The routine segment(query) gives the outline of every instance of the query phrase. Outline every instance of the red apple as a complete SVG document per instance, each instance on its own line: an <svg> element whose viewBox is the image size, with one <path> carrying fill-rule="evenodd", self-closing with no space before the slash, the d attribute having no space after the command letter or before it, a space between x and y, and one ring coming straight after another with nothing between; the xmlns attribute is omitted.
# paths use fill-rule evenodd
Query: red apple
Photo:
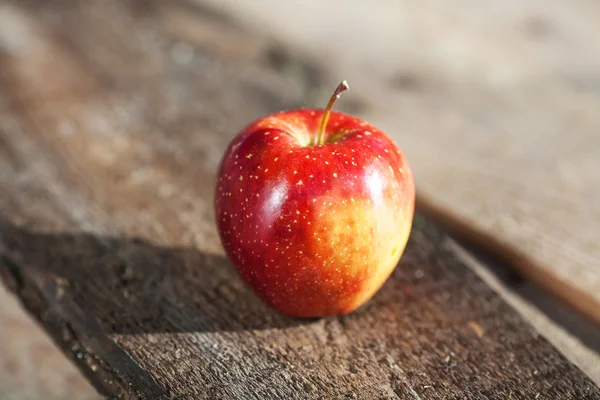
<svg viewBox="0 0 600 400"><path fill-rule="evenodd" d="M245 128L232 140L221 162L216 190L215 207L219 236L225 251L242 278L266 304L283 314L296 317L316 317L349 313L368 301L380 288L393 271L403 252L410 233L414 213L415 193L413 174L402 152L388 136L372 125L355 117L331 110L334 102L347 87L345 80L335 91L326 109L301 109L279 112L257 120Z"/></svg>

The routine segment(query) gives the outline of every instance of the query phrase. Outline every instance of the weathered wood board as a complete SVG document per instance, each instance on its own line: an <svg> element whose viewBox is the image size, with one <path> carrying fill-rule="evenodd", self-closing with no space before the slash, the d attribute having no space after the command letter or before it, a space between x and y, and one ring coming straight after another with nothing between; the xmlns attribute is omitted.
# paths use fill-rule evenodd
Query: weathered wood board
<svg viewBox="0 0 600 400"><path fill-rule="evenodd" d="M525 274L600 325L600 144L600 2L581 0L548 2L543 0L380 1L371 7L361 2L328 1L315 16L313 2L229 1L205 0L249 25L283 38L295 47L304 48L331 73L348 80L363 108L361 115L382 128L396 139L412 162L417 180L420 208L517 266Z"/></svg>
<svg viewBox="0 0 600 400"><path fill-rule="evenodd" d="M78 369L62 354L58 351L50 336L36 324L35 319L23 311L19 301L4 285L0 284L0 400L33 400L37 399L58 400L98 400L102 398L82 375Z"/></svg>
<svg viewBox="0 0 600 400"><path fill-rule="evenodd" d="M252 35L201 8L182 1L62 1L13 1L0 4L0 254L2 280L102 394L123 398L290 398L403 398L541 398L600 398L600 390L515 313L457 257L448 237L419 216L407 250L392 278L371 302L359 311L345 317L313 320L293 320L274 313L259 302L235 275L218 242L212 218L212 201L215 167L228 141L246 122L268 112L305 104L311 82L280 74L275 66L282 55L267 39ZM316 84L322 78L307 66L301 75Z"/></svg>

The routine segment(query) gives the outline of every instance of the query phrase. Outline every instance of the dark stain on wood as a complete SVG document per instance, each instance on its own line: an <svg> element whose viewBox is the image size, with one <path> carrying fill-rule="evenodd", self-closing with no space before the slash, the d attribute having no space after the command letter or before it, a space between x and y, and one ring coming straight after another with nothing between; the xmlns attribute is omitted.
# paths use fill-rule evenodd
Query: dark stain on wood
<svg viewBox="0 0 600 400"><path fill-rule="evenodd" d="M399 91L412 92L423 90L425 80L412 72L398 72L389 79L389 86Z"/></svg>

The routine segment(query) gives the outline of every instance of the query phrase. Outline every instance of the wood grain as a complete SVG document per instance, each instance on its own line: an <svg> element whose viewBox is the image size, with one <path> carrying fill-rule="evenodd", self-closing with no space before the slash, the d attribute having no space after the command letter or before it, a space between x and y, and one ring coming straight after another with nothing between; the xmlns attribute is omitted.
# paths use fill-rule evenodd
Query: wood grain
<svg viewBox="0 0 600 400"><path fill-rule="evenodd" d="M60 400L100 400L101 398L90 384L81 374L77 368L62 354L45 331L36 325L34 318L24 312L20 306L18 299L11 294L4 286L0 285L0 352L0 399L17 400L37 399Z"/></svg>
<svg viewBox="0 0 600 400"><path fill-rule="evenodd" d="M212 17L212 31L188 30L190 18L206 21L206 10L184 2L86 1L63 0L56 2L16 1L0 4L0 267L3 281L102 394L118 398L263 399L355 398L368 399L393 398L549 398L600 398L600 390L509 307L459 259L449 238L424 218L416 217L414 232L397 271L375 298L359 311L341 318L302 320L288 319L263 306L240 281L220 248L213 222L212 201L215 168L228 141L248 121L265 113L302 104L308 91L296 78L280 74L269 62L277 51L269 47L268 40L239 29L225 18ZM255 43L262 53L231 52L234 44L244 48L246 43ZM226 48L219 45L220 30L229 34ZM188 35L202 35L194 42Z"/></svg>

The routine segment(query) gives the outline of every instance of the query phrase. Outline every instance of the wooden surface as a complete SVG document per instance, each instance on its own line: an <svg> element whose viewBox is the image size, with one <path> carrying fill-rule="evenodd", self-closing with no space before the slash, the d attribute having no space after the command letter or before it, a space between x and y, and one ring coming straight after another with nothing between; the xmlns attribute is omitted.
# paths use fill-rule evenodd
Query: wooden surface
<svg viewBox="0 0 600 400"><path fill-rule="evenodd" d="M491 0L484 2L475 0L379 1L372 8L359 1L330 1L315 15L313 2L233 1L206 0L247 24L283 39L313 54L315 62L336 77L347 78L353 90L351 96L362 104L361 115L393 136L411 160L416 174L420 209L514 264L525 274L600 325L600 123L600 3L586 0L523 0L519 1Z"/></svg>
<svg viewBox="0 0 600 400"><path fill-rule="evenodd" d="M33 317L23 312L17 298L10 293L4 285L0 285L0 400L34 400L38 399L53 400L100 400L101 398L76 367L63 355L59 353L50 336L37 325Z"/></svg>
<svg viewBox="0 0 600 400"><path fill-rule="evenodd" d="M59 2L25 1L4 2L0 7L0 248L2 280L102 394L128 398L367 398L574 398L600 398L600 390L537 333L457 257L451 241L438 229L418 216L407 251L393 277L367 306L347 317L302 321L285 318L264 307L243 285L222 253L212 221L212 199L215 167L227 143L241 126L264 113L303 104L311 94L306 85L325 79L308 68L299 74L280 75L281 50L264 38L251 35L205 9L182 2L86 1L63 0Z"/></svg>

